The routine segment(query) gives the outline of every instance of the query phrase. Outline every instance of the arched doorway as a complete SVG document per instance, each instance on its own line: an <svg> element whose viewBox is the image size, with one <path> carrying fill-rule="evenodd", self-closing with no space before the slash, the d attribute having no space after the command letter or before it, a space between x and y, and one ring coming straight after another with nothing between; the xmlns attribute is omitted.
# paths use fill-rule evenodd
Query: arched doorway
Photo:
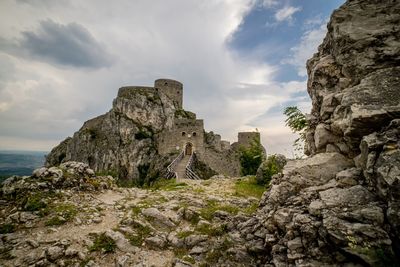
<svg viewBox="0 0 400 267"><path fill-rule="evenodd" d="M185 147L185 155L191 155L193 151L193 145L191 143L187 143Z"/></svg>

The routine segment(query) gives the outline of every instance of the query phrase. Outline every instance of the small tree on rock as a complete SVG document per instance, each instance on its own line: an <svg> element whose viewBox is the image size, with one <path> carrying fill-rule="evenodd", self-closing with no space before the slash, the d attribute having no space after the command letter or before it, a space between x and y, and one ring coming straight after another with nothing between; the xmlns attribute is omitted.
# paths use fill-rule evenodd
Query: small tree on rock
<svg viewBox="0 0 400 267"><path fill-rule="evenodd" d="M304 149L305 135L305 131L307 127L307 124L306 115L299 110L296 106L290 106L285 108L284 112L283 112L287 117L285 121L287 127L288 126L295 133L299 133L299 137L295 140L293 145L295 152L302 154L302 150Z"/></svg>

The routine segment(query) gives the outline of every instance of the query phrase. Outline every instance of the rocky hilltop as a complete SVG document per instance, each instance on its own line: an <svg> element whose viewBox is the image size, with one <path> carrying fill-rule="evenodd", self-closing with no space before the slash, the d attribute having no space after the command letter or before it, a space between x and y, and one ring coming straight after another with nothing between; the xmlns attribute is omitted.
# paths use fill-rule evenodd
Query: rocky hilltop
<svg viewBox="0 0 400 267"><path fill-rule="evenodd" d="M328 32L317 53L307 62L308 76L308 90L313 105L306 137L306 152L312 156L303 160L289 162L281 175L276 176L260 204L261 209L242 231L247 240L257 246L260 260L278 266L326 266L330 265L359 266L398 266L400 261L400 90L400 1L350 0L334 12L328 25Z"/></svg>
<svg viewBox="0 0 400 267"><path fill-rule="evenodd" d="M46 166L53 166L71 160L87 163L97 172L102 171L124 177L144 180L158 175L157 171L163 170L164 164L173 160L173 155L164 159L157 154L155 142L155 135L168 127L172 127L175 112L178 108L172 99L164 93L154 90L150 87L121 87L118 92L118 96L114 99L112 109L105 114L87 121L73 136L66 139L59 145L53 149L46 159Z"/></svg>
<svg viewBox="0 0 400 267"><path fill-rule="evenodd" d="M227 141L221 140L221 136L212 132L205 132L203 120L197 119L196 114L182 109L183 97L183 85L178 81L167 79L159 79L155 81L154 87L132 86L120 88L111 110L105 114L85 122L81 129L54 148L46 158L46 167L55 166L70 160L87 163L96 173L111 174L123 180L128 180L138 185L148 184L158 178L172 175L186 177L185 168L192 162L190 171L200 178L208 178L217 173L227 175L236 176L240 174L240 166L238 152L239 148L249 146L253 139L260 140L260 134L256 132L243 132L238 134L238 142L231 144ZM177 158L176 164L171 167L167 174L167 166Z"/></svg>

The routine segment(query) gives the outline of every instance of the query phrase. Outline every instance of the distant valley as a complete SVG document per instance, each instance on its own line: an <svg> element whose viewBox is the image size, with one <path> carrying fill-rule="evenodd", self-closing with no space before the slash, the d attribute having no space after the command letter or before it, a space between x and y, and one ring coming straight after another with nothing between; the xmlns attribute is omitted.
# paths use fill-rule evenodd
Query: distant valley
<svg viewBox="0 0 400 267"><path fill-rule="evenodd" d="M39 151L12 151L0 150L0 179L1 181L10 176L15 175L31 175L33 170L43 165L45 160L45 155L49 152Z"/></svg>

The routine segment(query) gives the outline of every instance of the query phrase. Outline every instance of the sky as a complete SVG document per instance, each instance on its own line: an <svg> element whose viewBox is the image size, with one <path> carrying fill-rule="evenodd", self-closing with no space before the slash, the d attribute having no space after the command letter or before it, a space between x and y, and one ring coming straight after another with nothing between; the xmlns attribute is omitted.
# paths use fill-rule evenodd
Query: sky
<svg viewBox="0 0 400 267"><path fill-rule="evenodd" d="M151 86L157 78L168 78L180 81L184 84L184 108L196 113L198 118L204 119L206 130L221 134L223 140L237 141L237 132L258 130L268 154L280 153L293 157L293 141L298 137L285 125L283 111L286 106L296 105L305 113L310 112L311 104L306 88L307 74L305 66L307 60L316 52L326 33L326 25L333 10L343 4L344 0L156 0L117 0L112 2L104 0L1 0L0 5L0 149L49 151L53 147L79 129L86 120L105 113L110 110L119 87L130 85L142 85Z"/></svg>

